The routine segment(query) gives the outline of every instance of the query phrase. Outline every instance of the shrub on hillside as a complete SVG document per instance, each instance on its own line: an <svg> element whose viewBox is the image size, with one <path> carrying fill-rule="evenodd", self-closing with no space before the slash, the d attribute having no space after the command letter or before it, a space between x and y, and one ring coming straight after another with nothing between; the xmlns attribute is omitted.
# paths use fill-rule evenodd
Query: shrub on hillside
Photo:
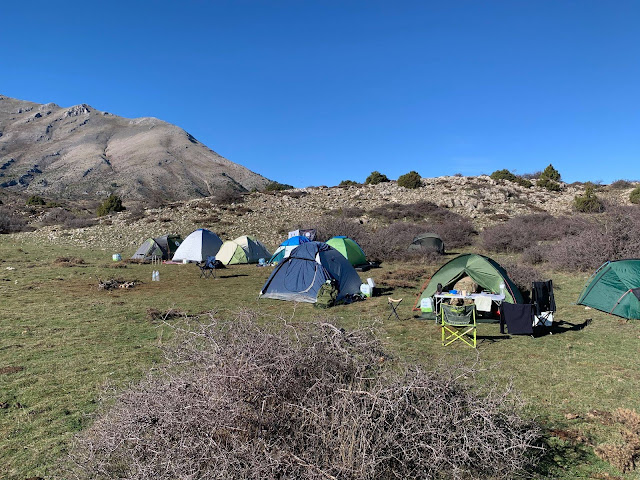
<svg viewBox="0 0 640 480"><path fill-rule="evenodd" d="M373 171L365 180L365 184L375 185L380 183L389 182L389 178L385 175L377 171Z"/></svg>
<svg viewBox="0 0 640 480"><path fill-rule="evenodd" d="M542 281L547 280L542 273L535 268L517 263L503 263L502 265L505 269L509 277L515 284L522 294L526 301L530 300L530 290L534 281Z"/></svg>
<svg viewBox="0 0 640 480"><path fill-rule="evenodd" d="M640 229L640 210L636 207L621 207L598 219L585 222L581 230L574 235L568 235L549 245L546 251L546 260L559 268L570 271L592 271L606 261L627 258L635 258L640 250L640 237L636 234Z"/></svg>
<svg viewBox="0 0 640 480"><path fill-rule="evenodd" d="M342 187L349 186L356 186L360 185L359 183L352 180L344 180L340 182L338 186Z"/></svg>
<svg viewBox="0 0 640 480"><path fill-rule="evenodd" d="M25 231L32 231L35 229L29 226L27 221L22 217L13 213L10 209L5 207L6 208L0 208L0 234L4 234L20 232Z"/></svg>
<svg viewBox="0 0 640 480"><path fill-rule="evenodd" d="M531 187L533 184L529 180L522 177L514 174L506 169L502 169L493 172L489 177L495 180L506 180L524 187L527 188Z"/></svg>
<svg viewBox="0 0 640 480"><path fill-rule="evenodd" d="M595 188L592 183L586 186L584 194L575 196L574 199L573 206L576 211L584 213L599 213L605 210L604 203L599 199L595 193Z"/></svg>
<svg viewBox="0 0 640 480"><path fill-rule="evenodd" d="M31 206L42 206L46 205L46 201L41 197L37 195L33 195L28 198L26 205Z"/></svg>
<svg viewBox="0 0 640 480"><path fill-rule="evenodd" d="M225 188L218 191L213 195L212 200L215 204L222 205L227 205L235 203L240 203L244 201L244 197L241 192L235 189L231 188Z"/></svg>
<svg viewBox="0 0 640 480"><path fill-rule="evenodd" d="M272 181L265 186L264 189L265 192L273 192L278 191L289 190L295 188L291 185L285 184L280 183L276 181Z"/></svg>
<svg viewBox="0 0 640 480"><path fill-rule="evenodd" d="M555 192L562 190L560 184L552 180L546 178L542 178L540 179L539 179L536 185L542 188L544 188L550 191Z"/></svg>
<svg viewBox="0 0 640 480"><path fill-rule="evenodd" d="M516 179L516 175L511 172L507 169L503 169L501 170L497 170L493 172L489 177L495 180L504 180L513 181Z"/></svg>
<svg viewBox="0 0 640 480"><path fill-rule="evenodd" d="M537 186L544 188L550 191L560 191L561 187L559 183L561 179L560 173L550 164L542 172L539 177L537 182Z"/></svg>
<svg viewBox="0 0 640 480"><path fill-rule="evenodd" d="M514 217L503 223L485 228L480 235L480 243L488 251L510 253L521 252L540 241L547 241L560 238L578 230L583 222L579 219L575 219L568 217L554 217L546 213Z"/></svg>
<svg viewBox="0 0 640 480"><path fill-rule="evenodd" d="M631 191L629 198L630 202L634 204L640 204L640 186L638 186Z"/></svg>
<svg viewBox="0 0 640 480"><path fill-rule="evenodd" d="M118 212L126 210L122 203L122 199L118 196L114 194L112 194L99 206L96 212L97 217L103 216L113 212Z"/></svg>
<svg viewBox="0 0 640 480"><path fill-rule="evenodd" d="M400 176L397 181L398 186L404 187L410 189L414 189L418 188L422 186L421 178L417 171L412 171Z"/></svg>
<svg viewBox="0 0 640 480"><path fill-rule="evenodd" d="M635 185L631 182L626 180L621 179L613 182L609 185L609 189L614 190L620 190L630 188L631 188Z"/></svg>
<svg viewBox="0 0 640 480"><path fill-rule="evenodd" d="M540 179L548 179L553 181L558 182L561 180L561 176L558 170L555 169L552 164L549 164L542 172L540 175Z"/></svg>
<svg viewBox="0 0 640 480"><path fill-rule="evenodd" d="M44 225L59 225L66 229L84 228L92 226L97 223L96 219L78 215L59 207L50 210L42 217L41 222Z"/></svg>
<svg viewBox="0 0 640 480"><path fill-rule="evenodd" d="M242 312L233 322L201 317L175 332L175 347L166 350L166 365L155 369L136 386L121 393L110 408L79 436L70 454L74 479L135 478L141 480L187 478L250 478L370 480L384 478L444 478L507 479L530 476L540 456L541 427L523 416L522 406L510 389L489 381L483 389L468 387L477 370L475 366L438 368L433 371L400 365L390 360L371 331L346 331L326 322L263 326L252 312Z"/></svg>

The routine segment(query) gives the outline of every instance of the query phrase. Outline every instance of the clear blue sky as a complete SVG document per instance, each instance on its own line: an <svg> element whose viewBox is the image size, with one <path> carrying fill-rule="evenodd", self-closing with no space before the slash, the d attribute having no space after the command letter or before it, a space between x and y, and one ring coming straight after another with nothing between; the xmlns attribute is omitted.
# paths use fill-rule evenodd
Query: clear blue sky
<svg viewBox="0 0 640 480"><path fill-rule="evenodd" d="M413 169L426 177L455 174L476 175L506 168L521 174L540 170L552 163L567 181L640 179L640 2L634 0L424 1L331 0L259 1L112 1L107 2L81 1L10 1L2 3L0 37L0 94L22 99L65 106L83 103L126 117L154 116L179 125L218 153L270 178L299 187L336 184L345 179L362 181L376 169L393 179Z"/></svg>

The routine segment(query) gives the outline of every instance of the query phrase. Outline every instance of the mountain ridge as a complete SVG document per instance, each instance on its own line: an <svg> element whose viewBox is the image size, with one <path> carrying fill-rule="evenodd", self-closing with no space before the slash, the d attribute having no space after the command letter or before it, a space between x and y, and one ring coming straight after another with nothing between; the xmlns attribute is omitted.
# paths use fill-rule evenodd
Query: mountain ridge
<svg viewBox="0 0 640 480"><path fill-rule="evenodd" d="M59 199L72 199L101 198L114 192L129 200L148 200L152 198L168 201L185 200L213 195L218 191L230 188L246 191L263 187L270 180L223 157L196 139L182 128L154 117L126 118L98 110L84 103L64 108L54 103L40 104L0 95L0 188Z"/></svg>

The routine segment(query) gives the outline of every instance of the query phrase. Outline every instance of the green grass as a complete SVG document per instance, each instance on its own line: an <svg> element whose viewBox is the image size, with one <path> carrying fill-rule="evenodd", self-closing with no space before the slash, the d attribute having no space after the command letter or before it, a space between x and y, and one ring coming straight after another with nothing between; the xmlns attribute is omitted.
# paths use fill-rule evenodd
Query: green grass
<svg viewBox="0 0 640 480"><path fill-rule="evenodd" d="M0 401L7 407L0 409L0 478L15 479L53 475L75 434L90 423L105 387L118 392L162 360L158 345L167 341L171 330L161 322L151 320L146 311L151 308L163 311L173 308L193 314L214 310L225 316L244 308L255 309L266 319L283 317L303 321L325 314L309 305L269 300L257 300L257 294L272 269L238 265L219 272L216 279L199 279L199 270L193 265L160 265L160 282L151 282L152 265L131 265L115 269L109 252L14 243L9 236L0 236L0 367L23 367L22 371L0 374ZM386 294L404 298L399 310L401 321L389 317L386 295L326 311L345 327L374 323L375 318L382 320L381 337L390 352L403 360L441 368L458 361L478 361L488 369L479 379L496 378L504 385L511 381L527 402L529 413L539 418L547 429L585 435L593 445L619 439L619 425L605 425L586 415L593 410L612 411L618 408L640 409L640 370L637 365L640 324L573 305L586 279L585 275L550 274L554 281L558 311L555 318L568 327L592 320L588 326L538 338L501 336L497 324L479 324L479 345L476 351L462 345L440 346L440 329L431 321L415 319L411 310L421 281L415 281L415 288L398 288ZM592 448L549 435L550 450L541 469L541 476L556 478L590 478L604 471L628 479L593 454ZM144 282L130 290L98 291L98 279L119 278ZM378 281L383 273L412 266L388 264L360 275ZM63 266L55 261L60 256L81 258L86 264Z"/></svg>

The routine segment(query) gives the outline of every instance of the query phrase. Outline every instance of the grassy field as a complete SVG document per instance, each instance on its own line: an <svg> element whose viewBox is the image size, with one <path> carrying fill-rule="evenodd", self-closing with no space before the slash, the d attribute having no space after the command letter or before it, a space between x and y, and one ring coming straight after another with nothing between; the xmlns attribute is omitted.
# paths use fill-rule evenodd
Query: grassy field
<svg viewBox="0 0 640 480"><path fill-rule="evenodd" d="M150 308L162 312L173 308L190 314L214 310L224 317L244 308L255 309L266 319L291 318L303 322L323 314L310 305L257 299L258 292L272 269L238 265L219 272L217 279L199 279L199 270L193 265L160 265L160 282L151 282L152 266L111 262L111 253L103 250L74 250L17 242L9 236L0 237L0 465L0 478L21 479L38 475L46 478L54 475L74 435L90 423L104 388L122 389L162 359L157 346L168 340L171 328L149 316ZM498 379L502 384L511 381L526 400L529 413L541 420L548 431L549 449L540 470L541 478L635 478L632 473L624 475L594 454L593 446L621 443L624 427L605 414L623 408L640 411L640 371L636 361L639 352L640 324L573 305L588 276L547 272L554 281L560 326L555 334L537 338L501 336L497 324L480 324L478 351L459 345L442 348L439 328L434 323L414 318L411 309L422 280L416 280L413 288L386 289L385 295L333 309L326 313L346 328L382 320L381 336L389 351L403 360L440 368L457 361L478 362L488 370L481 377ZM400 264L386 264L361 276L374 278L379 285L383 275L402 277L416 267ZM97 290L98 279L141 280L135 288L106 291ZM387 295L405 298L399 309L401 320L388 319Z"/></svg>

